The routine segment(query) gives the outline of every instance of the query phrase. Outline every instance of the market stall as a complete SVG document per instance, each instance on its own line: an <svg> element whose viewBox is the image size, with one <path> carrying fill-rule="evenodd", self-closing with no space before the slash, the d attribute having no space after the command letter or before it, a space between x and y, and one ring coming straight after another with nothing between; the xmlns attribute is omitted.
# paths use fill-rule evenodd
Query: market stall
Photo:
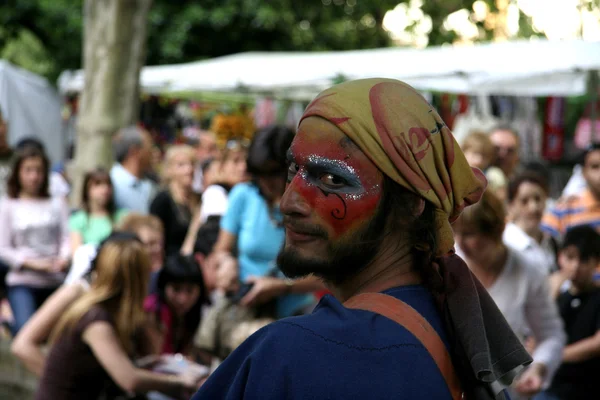
<svg viewBox="0 0 600 400"><path fill-rule="evenodd" d="M0 106L4 118L8 123L9 131L8 136L9 144L13 145L23 138L29 136L38 137L45 144L49 157L54 161L64 160L66 146L61 115L61 99L51 84L44 78L15 66L4 60L0 60Z"/></svg>
<svg viewBox="0 0 600 400"><path fill-rule="evenodd" d="M480 44L469 46L441 46L422 49L393 48L331 52L254 52L231 55L208 60L176 65L143 67L141 75L141 85L147 93L161 93L183 91L194 92L237 91L272 95L295 99L309 99L340 77L351 79L371 77L385 77L403 80L423 91L472 94L481 93L532 96L546 96L550 95L573 96L586 93L587 71L600 70L600 42L531 40ZM83 86L83 71L65 71L59 80L59 87L63 93L80 91Z"/></svg>

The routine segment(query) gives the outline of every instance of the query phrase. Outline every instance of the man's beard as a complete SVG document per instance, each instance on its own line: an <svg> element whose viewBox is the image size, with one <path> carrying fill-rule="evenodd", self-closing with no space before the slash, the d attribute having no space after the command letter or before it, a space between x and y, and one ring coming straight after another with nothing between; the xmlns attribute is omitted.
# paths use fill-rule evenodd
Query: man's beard
<svg viewBox="0 0 600 400"><path fill-rule="evenodd" d="M380 208L369 223L351 236L336 244L328 243L327 254L323 257L307 257L302 255L296 250L283 248L277 259L278 268L289 278L299 278L312 274L331 284L338 285L355 276L365 269L378 253L385 233L386 221L385 215Z"/></svg>

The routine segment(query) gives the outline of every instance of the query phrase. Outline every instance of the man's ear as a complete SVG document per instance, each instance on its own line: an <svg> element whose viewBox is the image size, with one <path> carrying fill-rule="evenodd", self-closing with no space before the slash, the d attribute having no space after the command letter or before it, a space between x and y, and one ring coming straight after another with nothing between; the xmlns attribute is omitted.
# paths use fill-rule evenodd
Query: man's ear
<svg viewBox="0 0 600 400"><path fill-rule="evenodd" d="M423 213L425 206L425 200L421 198L418 198L414 205L414 214L415 218L418 218Z"/></svg>
<svg viewBox="0 0 600 400"><path fill-rule="evenodd" d="M194 257L197 263L202 267L205 261L206 257L203 253L194 253Z"/></svg>

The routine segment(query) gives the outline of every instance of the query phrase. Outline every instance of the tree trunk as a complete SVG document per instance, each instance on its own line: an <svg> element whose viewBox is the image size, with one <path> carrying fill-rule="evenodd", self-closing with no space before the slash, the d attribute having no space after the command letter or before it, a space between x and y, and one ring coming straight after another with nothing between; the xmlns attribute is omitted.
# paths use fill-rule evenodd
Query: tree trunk
<svg viewBox="0 0 600 400"><path fill-rule="evenodd" d="M147 19L152 0L86 0L84 4L83 61L85 84L80 98L74 166L71 174L73 185L71 200L72 206L79 206L81 200L83 175L88 171L97 167L110 168L113 162L112 147L112 135L121 128L138 122L139 102L139 75L145 59L147 31Z"/></svg>

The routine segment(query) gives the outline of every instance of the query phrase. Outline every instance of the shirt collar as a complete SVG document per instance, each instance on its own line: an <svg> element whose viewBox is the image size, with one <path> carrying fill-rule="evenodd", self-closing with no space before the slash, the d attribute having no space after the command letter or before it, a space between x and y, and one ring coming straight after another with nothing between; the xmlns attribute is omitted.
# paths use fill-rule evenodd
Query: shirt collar
<svg viewBox="0 0 600 400"><path fill-rule="evenodd" d="M535 239L526 234L522 229L515 224L509 221L505 228L504 235L503 235L505 243L518 250L522 251L535 245Z"/></svg>
<svg viewBox="0 0 600 400"><path fill-rule="evenodd" d="M137 188L144 181L141 179L139 179L123 167L120 163L116 163L113 167L114 171L118 179L129 187Z"/></svg>

